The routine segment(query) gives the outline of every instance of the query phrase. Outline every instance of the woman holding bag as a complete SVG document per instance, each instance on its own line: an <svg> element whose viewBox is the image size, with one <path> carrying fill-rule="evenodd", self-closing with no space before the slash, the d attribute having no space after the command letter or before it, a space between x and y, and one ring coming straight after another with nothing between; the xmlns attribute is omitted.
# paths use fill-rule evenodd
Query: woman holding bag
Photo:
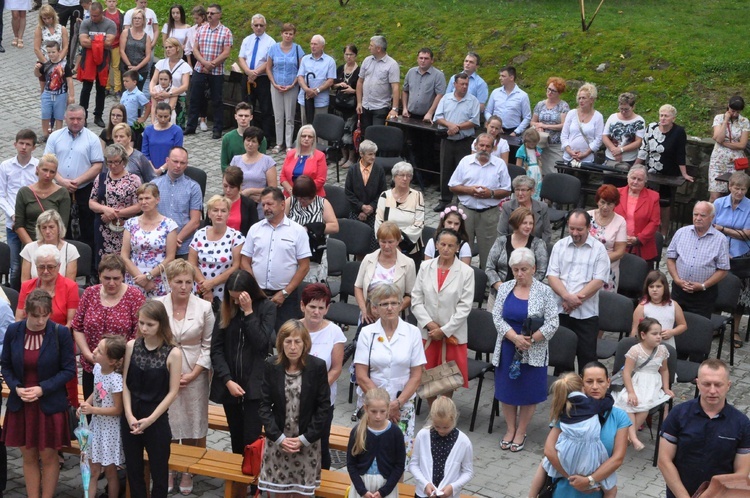
<svg viewBox="0 0 750 498"><path fill-rule="evenodd" d="M710 196L709 201L713 202L727 192L728 187L726 183L717 181L717 177L724 173L735 172L737 160L745 159L743 169L747 169L747 159L744 152L747 143L750 130L750 121L740 113L745 107L744 99L740 96L732 96L729 101L726 112L715 116L713 124L713 139L715 143L710 159L709 168L709 190Z"/></svg>
<svg viewBox="0 0 750 498"><path fill-rule="evenodd" d="M333 87L336 91L334 102L335 113L345 119L344 150L344 157L346 161L342 167L344 169L356 164L357 148L353 146L353 133L357 123L356 106L356 89L359 76L359 67L357 61L358 49L354 44L349 44L344 47L344 63L337 68L337 75L336 82Z"/></svg>
<svg viewBox="0 0 750 498"><path fill-rule="evenodd" d="M450 229L443 229L437 236L437 248L439 257L423 262L412 293L412 311L422 332L422 337L426 344L425 354L427 363L425 368L430 369L443 363L442 350L446 347L446 361L455 360L464 378L464 387L468 387L467 344L468 336L467 319L472 307L474 292L474 270L459 260L458 253L461 240L458 233ZM452 397L451 391L445 396Z"/></svg>

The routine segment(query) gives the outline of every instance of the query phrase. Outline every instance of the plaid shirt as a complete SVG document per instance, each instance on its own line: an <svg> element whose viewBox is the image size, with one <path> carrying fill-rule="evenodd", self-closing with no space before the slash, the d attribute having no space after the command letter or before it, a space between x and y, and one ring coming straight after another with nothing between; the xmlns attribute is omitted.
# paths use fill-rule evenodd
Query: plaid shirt
<svg viewBox="0 0 750 498"><path fill-rule="evenodd" d="M233 36L231 30L221 23L214 28L210 27L209 23L206 23L197 29L195 45L199 47L200 53L205 60L212 61L218 57L227 45L233 46ZM224 75L224 63L214 68L211 73L213 75ZM203 67L200 62L196 62L195 69L196 72L202 72Z"/></svg>
<svg viewBox="0 0 750 498"><path fill-rule="evenodd" d="M673 237L667 251L667 258L675 260L677 273L681 279L693 282L704 282L714 274L716 270L729 270L730 268L727 238L718 232L714 227L710 226L705 234L699 237L693 225L680 228Z"/></svg>

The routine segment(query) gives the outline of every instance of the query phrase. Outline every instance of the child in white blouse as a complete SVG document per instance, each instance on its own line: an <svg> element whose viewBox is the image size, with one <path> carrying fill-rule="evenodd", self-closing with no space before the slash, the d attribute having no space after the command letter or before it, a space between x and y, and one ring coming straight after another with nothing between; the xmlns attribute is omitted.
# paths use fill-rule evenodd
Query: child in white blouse
<svg viewBox="0 0 750 498"><path fill-rule="evenodd" d="M458 413L455 403L449 397L441 396L432 403L428 425L419 432L415 438L413 454L408 469L416 480L416 496L422 497L447 496L459 496L462 489L474 475L473 466L473 449L469 438L461 431L456 428Z"/></svg>

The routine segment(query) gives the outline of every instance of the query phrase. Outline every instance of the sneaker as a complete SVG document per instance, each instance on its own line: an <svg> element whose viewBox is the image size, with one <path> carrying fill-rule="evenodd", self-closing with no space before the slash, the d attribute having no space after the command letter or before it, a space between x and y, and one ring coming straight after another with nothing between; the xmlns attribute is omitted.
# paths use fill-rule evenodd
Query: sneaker
<svg viewBox="0 0 750 498"><path fill-rule="evenodd" d="M0 53L5 53L5 50L3 46L2 45L1 43L0 46Z"/></svg>
<svg viewBox="0 0 750 498"><path fill-rule="evenodd" d="M199 125L199 127L202 132L206 132L208 131L208 127L207 126L206 121L201 121Z"/></svg>

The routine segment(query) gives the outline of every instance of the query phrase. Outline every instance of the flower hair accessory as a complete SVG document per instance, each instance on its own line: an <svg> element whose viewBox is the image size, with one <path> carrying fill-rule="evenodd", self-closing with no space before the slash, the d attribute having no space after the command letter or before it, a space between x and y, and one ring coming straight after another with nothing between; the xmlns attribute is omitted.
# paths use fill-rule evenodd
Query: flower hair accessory
<svg viewBox="0 0 750 498"><path fill-rule="evenodd" d="M445 218L445 216L452 213L456 213L459 214L464 221L467 219L467 216L463 210L455 206L451 206L446 208L441 212L439 216L441 220Z"/></svg>

